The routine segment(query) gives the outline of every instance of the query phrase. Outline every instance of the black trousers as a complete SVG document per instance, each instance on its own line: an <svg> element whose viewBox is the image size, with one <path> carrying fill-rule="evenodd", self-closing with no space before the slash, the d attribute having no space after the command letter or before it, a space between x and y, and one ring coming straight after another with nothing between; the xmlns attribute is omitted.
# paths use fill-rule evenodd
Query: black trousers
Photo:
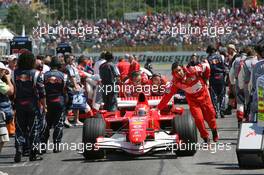
<svg viewBox="0 0 264 175"><path fill-rule="evenodd" d="M32 149L36 146L37 146L40 140L39 139L39 112L38 108L34 106L35 107L30 108L26 108L23 106L16 105L16 115L15 119L16 119L15 123L16 125L15 144L16 149L22 150L22 147L28 145L30 149Z"/></svg>
<svg viewBox="0 0 264 175"><path fill-rule="evenodd" d="M223 114L223 113L225 109L225 98L226 88L224 83L219 83L215 84L211 84L210 87L210 93L212 101L214 105L215 109L218 114Z"/></svg>
<svg viewBox="0 0 264 175"><path fill-rule="evenodd" d="M117 92L115 92L115 86L113 85L102 85L104 86L103 90L104 89L102 93L102 97L104 104L104 109L108 111L113 112L117 110Z"/></svg>
<svg viewBox="0 0 264 175"><path fill-rule="evenodd" d="M62 97L58 97L59 99L59 101L55 102L49 102L48 98L47 101L47 111L46 118L47 126L44 132L43 138L42 141L43 143L47 143L48 140L50 135L50 130L53 126L54 129L53 134L53 142L56 143L60 143L62 139L63 135L63 131L65 116L65 109L64 98Z"/></svg>

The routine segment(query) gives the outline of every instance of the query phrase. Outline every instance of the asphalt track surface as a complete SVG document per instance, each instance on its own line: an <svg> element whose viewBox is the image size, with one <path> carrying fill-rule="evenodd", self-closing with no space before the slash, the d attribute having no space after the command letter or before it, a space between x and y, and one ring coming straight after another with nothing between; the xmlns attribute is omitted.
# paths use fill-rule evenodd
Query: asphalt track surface
<svg viewBox="0 0 264 175"><path fill-rule="evenodd" d="M230 175L241 174L264 174L264 169L254 169L248 170L239 168L235 151L237 142L237 138L238 132L236 119L233 110L233 115L230 115L223 119L217 119L220 137L218 144L231 146L231 150L226 146L219 148L219 146L212 145L211 149L199 147L197 153L192 157L178 157L170 152L162 154L162 153L147 156L133 157L127 155L121 152L117 153L108 153L106 159L99 160L85 161L83 157L79 152L81 150L65 150L60 153L55 154L49 151L43 157L42 161L29 162L28 157L24 157L20 163L13 163L14 153L15 153L14 144L14 138L4 147L0 156L0 171L12 175L50 175L54 174L59 175L79 175L83 174L94 175L102 175L106 174L111 175L164 175L178 175L182 174L186 175L203 174L226 174ZM79 144L81 143L82 127L65 129L64 132L63 143L67 143L70 145L74 143ZM199 140L199 144L203 141Z"/></svg>
<svg viewBox="0 0 264 175"><path fill-rule="evenodd" d="M28 157L24 157L21 163L13 163L14 151L14 138L5 146L0 156L0 171L7 173L10 175L44 175L48 174L65 175L81 174L102 175L106 174L111 175L125 174L128 175L138 175L142 174L147 175L152 175L169 174L167 175L184 174L188 175L197 174L264 174L264 169L246 170L239 169L235 151L237 140L237 133L238 135L237 124L234 115L230 115L223 119L217 119L220 136L219 144L227 144L231 145L231 151L226 147L220 150L216 150L217 146L212 145L212 149L208 149L205 147L201 147L193 157L177 157L169 151L168 153L160 153L152 155L137 157L132 157L120 152L116 153L114 152L107 154L106 159L99 160L85 161L83 157L78 150L64 150L63 152L55 154L50 150L47 154L44 155L42 161L29 162ZM71 128L64 131L63 143L75 144L81 143L82 128Z"/></svg>

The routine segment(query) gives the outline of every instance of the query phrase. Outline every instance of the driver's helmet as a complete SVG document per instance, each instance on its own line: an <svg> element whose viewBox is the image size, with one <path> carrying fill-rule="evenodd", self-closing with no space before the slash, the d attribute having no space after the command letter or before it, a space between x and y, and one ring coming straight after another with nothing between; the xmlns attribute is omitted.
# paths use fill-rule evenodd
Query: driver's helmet
<svg viewBox="0 0 264 175"><path fill-rule="evenodd" d="M146 109L144 108L139 108L138 111L138 116L145 116L147 113Z"/></svg>
<svg viewBox="0 0 264 175"><path fill-rule="evenodd" d="M148 113L148 109L150 108L146 105L139 105L138 107L137 105L136 114L139 116L146 116Z"/></svg>

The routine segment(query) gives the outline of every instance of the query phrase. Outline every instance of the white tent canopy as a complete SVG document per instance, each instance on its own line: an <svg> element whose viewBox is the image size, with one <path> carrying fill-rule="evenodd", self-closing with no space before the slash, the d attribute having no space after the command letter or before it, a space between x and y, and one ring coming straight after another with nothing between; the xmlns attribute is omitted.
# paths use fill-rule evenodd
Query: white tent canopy
<svg viewBox="0 0 264 175"><path fill-rule="evenodd" d="M4 29L0 29L0 40L12 40L14 36L14 34L6 28L2 28Z"/></svg>

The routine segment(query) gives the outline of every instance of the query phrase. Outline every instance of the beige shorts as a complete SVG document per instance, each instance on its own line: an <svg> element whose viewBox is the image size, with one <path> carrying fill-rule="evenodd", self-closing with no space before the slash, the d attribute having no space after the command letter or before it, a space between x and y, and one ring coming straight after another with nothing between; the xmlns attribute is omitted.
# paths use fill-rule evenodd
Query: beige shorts
<svg viewBox="0 0 264 175"><path fill-rule="evenodd" d="M0 142L8 142L9 140L9 136L8 131L4 123L5 123L4 119L5 121L5 114L1 111L0 110L1 115L0 113L1 117L1 121L0 130Z"/></svg>

